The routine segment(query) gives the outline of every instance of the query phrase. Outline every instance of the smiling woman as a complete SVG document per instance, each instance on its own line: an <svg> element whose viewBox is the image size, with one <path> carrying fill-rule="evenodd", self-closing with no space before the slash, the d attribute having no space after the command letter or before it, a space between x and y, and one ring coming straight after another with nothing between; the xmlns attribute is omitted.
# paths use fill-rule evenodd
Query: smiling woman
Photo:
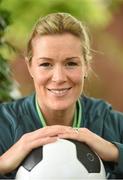
<svg viewBox="0 0 123 180"><path fill-rule="evenodd" d="M123 178L123 143L123 114L119 112L114 111L109 104L101 100L88 97L83 95L83 89L86 78L88 75L90 67L91 55L88 36L85 28L83 24L71 15L66 13L53 13L39 19L35 26L28 42L27 51L26 63L30 74L33 79L35 88L35 92L33 95L8 103L0 105L0 156L0 170L1 178L14 178L18 168L30 152L34 149L49 143L55 142L58 138L62 138L76 140L86 144L101 158L104 163L105 168L108 178Z"/></svg>
<svg viewBox="0 0 123 180"><path fill-rule="evenodd" d="M32 42L33 55L31 63L26 62L30 73L33 78L36 91L36 97L39 104L48 122L52 121L51 120L52 114L49 114L51 108L52 110L57 110L57 114L55 111L55 117L53 117L54 121L59 124L57 117L58 110L66 111L67 108L74 114L74 108L76 100L78 99L82 92L83 86L84 78L87 73L87 66L84 61L81 51L81 42L79 38L69 33L65 33L61 35L45 35L37 38ZM65 121L64 123L68 124L68 116L67 119L64 116Z"/></svg>

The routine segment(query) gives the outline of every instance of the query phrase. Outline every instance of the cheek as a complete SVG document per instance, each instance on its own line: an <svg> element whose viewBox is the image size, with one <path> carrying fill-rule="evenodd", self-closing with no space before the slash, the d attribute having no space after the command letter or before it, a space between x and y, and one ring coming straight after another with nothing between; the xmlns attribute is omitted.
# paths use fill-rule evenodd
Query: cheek
<svg viewBox="0 0 123 180"><path fill-rule="evenodd" d="M34 84L38 85L42 85L46 84L46 83L48 80L47 74L46 76L44 73L35 73L35 76L33 78Z"/></svg>
<svg viewBox="0 0 123 180"><path fill-rule="evenodd" d="M71 81L72 79L73 83L78 84L82 84L84 81L84 75L83 77L82 72L77 72L75 73L71 73Z"/></svg>

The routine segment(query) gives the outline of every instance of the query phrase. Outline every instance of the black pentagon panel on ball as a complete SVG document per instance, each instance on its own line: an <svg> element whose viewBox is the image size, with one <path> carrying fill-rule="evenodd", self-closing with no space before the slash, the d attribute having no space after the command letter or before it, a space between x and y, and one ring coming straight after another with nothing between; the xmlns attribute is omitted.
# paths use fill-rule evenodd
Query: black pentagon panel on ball
<svg viewBox="0 0 123 180"><path fill-rule="evenodd" d="M26 170L30 171L41 161L43 156L42 155L42 151L43 147L38 147L40 148L37 148L31 151L31 152L22 163L22 165Z"/></svg>
<svg viewBox="0 0 123 180"><path fill-rule="evenodd" d="M76 145L77 155L78 160L84 165L89 173L99 173L101 168L100 165L100 161L98 157L89 147L89 146L84 143L74 140L69 140L72 142Z"/></svg>

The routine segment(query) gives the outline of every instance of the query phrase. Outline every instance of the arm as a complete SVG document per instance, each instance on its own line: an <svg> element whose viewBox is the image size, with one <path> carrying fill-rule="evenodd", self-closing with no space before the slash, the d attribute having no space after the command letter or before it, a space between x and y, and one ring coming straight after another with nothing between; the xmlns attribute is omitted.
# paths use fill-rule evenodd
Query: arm
<svg viewBox="0 0 123 180"><path fill-rule="evenodd" d="M90 129L84 128L80 128L78 133L73 129L71 127L71 131L70 129L67 130L66 128L66 133L64 130L64 133L58 136L61 138L65 138L74 139L85 143L95 152L100 156L102 160L107 161L111 161L116 162L118 161L119 153L118 149L115 145L99 136L89 130Z"/></svg>
<svg viewBox="0 0 123 180"><path fill-rule="evenodd" d="M15 170L20 164L24 159L30 152L33 149L41 146L45 144L53 142L57 140L56 133L53 128L47 127L46 128L42 128L37 130L36 131L24 134L17 143L16 143L9 149L3 154L0 157L0 174L4 174L3 175L11 172Z"/></svg>

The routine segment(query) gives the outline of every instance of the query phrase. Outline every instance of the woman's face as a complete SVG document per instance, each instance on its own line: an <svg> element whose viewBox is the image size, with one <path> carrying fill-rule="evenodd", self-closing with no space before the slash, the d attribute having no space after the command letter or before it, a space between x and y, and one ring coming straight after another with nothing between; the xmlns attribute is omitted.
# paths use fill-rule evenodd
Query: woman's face
<svg viewBox="0 0 123 180"><path fill-rule="evenodd" d="M81 94L83 90L84 78L87 72L87 68L84 62L84 60L82 54L82 50L81 43L79 39L73 35L69 33L65 33L67 34L57 35L46 35L39 37L35 37L35 40L34 38L32 43L33 51L33 56L31 64L28 64L28 68L31 75L33 77L34 83L35 88L38 101L42 109L57 110L64 110L73 107Z"/></svg>

